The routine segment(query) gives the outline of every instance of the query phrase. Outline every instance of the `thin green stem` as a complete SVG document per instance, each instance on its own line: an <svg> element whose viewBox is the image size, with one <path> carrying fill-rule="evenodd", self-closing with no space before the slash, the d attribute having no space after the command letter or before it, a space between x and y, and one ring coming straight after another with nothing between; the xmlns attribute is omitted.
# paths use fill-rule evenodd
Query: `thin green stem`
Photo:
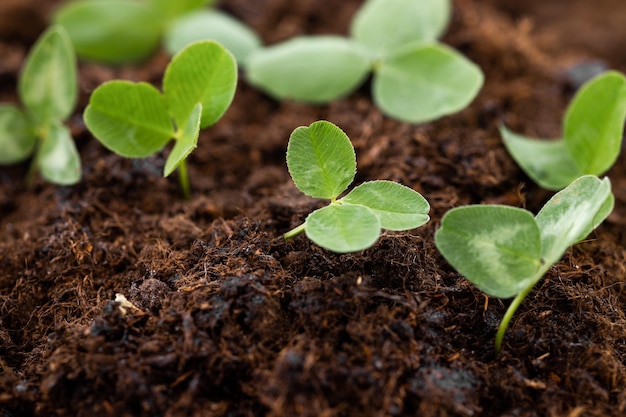
<svg viewBox="0 0 626 417"><path fill-rule="evenodd" d="M186 162L187 161L183 159L178 167L178 173L179 183L183 196L185 200L191 200L191 190L188 172Z"/></svg>
<svg viewBox="0 0 626 417"><path fill-rule="evenodd" d="M495 346L496 354L500 352L503 339L509 324L513 316L525 298L535 285L528 286L528 288L517 295L509 306L501 322L496 335L495 342Z"/></svg>
<svg viewBox="0 0 626 417"><path fill-rule="evenodd" d="M300 234L305 231L305 223L302 223L302 224L294 228L283 235L284 239L287 240L292 238Z"/></svg>

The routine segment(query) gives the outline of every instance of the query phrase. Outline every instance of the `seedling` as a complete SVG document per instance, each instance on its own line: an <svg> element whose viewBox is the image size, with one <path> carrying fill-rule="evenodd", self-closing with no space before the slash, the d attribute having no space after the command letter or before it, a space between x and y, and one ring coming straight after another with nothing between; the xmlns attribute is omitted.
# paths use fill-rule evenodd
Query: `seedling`
<svg viewBox="0 0 626 417"><path fill-rule="evenodd" d="M315 103L325 103L347 95L364 82L369 73L373 71L372 94L377 106L391 117L414 123L426 122L461 110L473 100L483 83L483 75L480 69L457 51L438 42L448 23L451 12L450 0L367 0L351 22L350 37L330 36L302 36L252 53L247 63L247 76L250 82L278 99L287 99Z"/></svg>
<svg viewBox="0 0 626 417"><path fill-rule="evenodd" d="M142 0L79 0L64 5L55 12L54 21L64 26L68 31L79 56L84 59L110 63L120 63L145 59L156 49L162 36L165 34L165 44L168 51L173 55L192 42L198 40L214 40L220 42L240 60L261 43L252 31L236 20L221 12L207 9L203 7L214 4L215 0Z"/></svg>
<svg viewBox="0 0 626 417"><path fill-rule="evenodd" d="M287 150L287 165L292 178L297 188L310 197L330 200L330 204L309 214L305 222L285 234L284 238L289 239L305 231L308 238L318 245L332 251L342 253L359 251L370 247L377 241L382 229L398 231L416 228L426 223L429 219L429 204L420 194L410 188L391 181L368 181L356 187L341 199L337 199L353 181L356 173L356 158L354 149L347 135L335 125L326 121L317 121L306 127L299 127L291 133Z"/></svg>
<svg viewBox="0 0 626 417"><path fill-rule="evenodd" d="M454 268L485 293L498 298L507 298L515 296L503 318L496 335L495 344L496 351L500 351L503 339L511 318L524 299L539 280L562 256L568 247L582 240L606 218L613 209L614 199L608 177L602 180L594 176L583 176L552 197L535 217L528 211L518 208L496 205L474 205L456 208L447 212L442 219L441 227L435 234L436 246L444 257Z"/></svg>
<svg viewBox="0 0 626 417"><path fill-rule="evenodd" d="M11 164L23 161L34 155L26 182L31 183L37 170L48 181L62 185L70 185L79 181L81 173L80 159L68 128L63 125L63 121L69 117L74 109L77 97L77 80L75 55L66 32L60 26L53 26L43 33L28 55L18 82L18 94L24 106L24 110L13 104L0 104L0 164Z"/></svg>
<svg viewBox="0 0 626 417"><path fill-rule="evenodd" d="M237 67L233 55L216 42L200 41L185 48L175 56L167 67L163 80L163 95L153 86L144 82L136 83L118 80L108 82L98 87L93 93L84 114L85 123L94 136L107 148L122 156L132 158L144 158L162 150L172 138L176 142L165 163L163 176L168 176L179 167L179 181L185 198L190 198L190 186L185 162L188 155L196 148L200 129L210 126L219 120L228 108L234 96L237 79Z"/></svg>
<svg viewBox="0 0 626 417"><path fill-rule="evenodd" d="M626 79L620 72L610 71L591 80L581 87L568 107L563 122L563 139L548 141L526 137L515 133L502 126L500 130L505 145L512 156L530 178L542 187L552 190L560 190L582 175L600 175L607 171L615 162L619 154L623 135L624 121L626 117Z"/></svg>

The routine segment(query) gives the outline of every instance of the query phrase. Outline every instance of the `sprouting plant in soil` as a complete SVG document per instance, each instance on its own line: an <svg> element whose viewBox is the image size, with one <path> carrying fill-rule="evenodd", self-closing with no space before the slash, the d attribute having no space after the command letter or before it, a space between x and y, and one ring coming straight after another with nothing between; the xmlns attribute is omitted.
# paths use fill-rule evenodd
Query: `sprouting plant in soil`
<svg viewBox="0 0 626 417"><path fill-rule="evenodd" d="M512 317L524 299L540 279L562 256L568 247L582 240L608 216L613 209L614 199L609 178L601 180L594 176L583 176L553 196L534 218L529 211L513 207L497 205L473 205L455 208L447 212L442 219L441 226L435 235L436 246L447 261L458 271L485 293L498 298L515 297L504 316L497 333L495 341L496 351L500 351L504 336Z"/></svg>
<svg viewBox="0 0 626 417"><path fill-rule="evenodd" d="M473 100L483 83L483 74L479 68L457 51L437 41L450 20L451 6L449 0L368 0L357 12L351 23L350 37L332 36L302 36L253 52L247 63L247 77L251 83L258 86L274 97L316 103L325 103L349 94L365 81L369 73L373 71L372 92L374 101L383 112L392 117L414 123L429 121L461 110Z"/></svg>
<svg viewBox="0 0 626 417"><path fill-rule="evenodd" d="M13 164L33 156L27 180L31 184L36 172L40 172L44 179L57 184L68 185L76 183L80 180L81 172L80 158L69 130L63 123L73 112L77 98L77 79L76 60L70 40L62 27L54 25L44 32L30 51L18 80L18 95L23 105L23 109L13 104L0 104L0 164Z"/></svg>
<svg viewBox="0 0 626 417"><path fill-rule="evenodd" d="M410 188L394 182L380 180L366 182L356 187L342 198L337 199L353 181L356 173L356 158L354 149L347 135L337 126L327 121L317 121L307 127L303 126L295 129L290 136L287 152L287 161L288 169L297 188L310 197L330 200L330 204L309 214L304 223L283 235L287 240L305 231L308 238L318 245L332 251L341 253L358 251L370 247L377 241L382 229L398 231L416 228L426 223L429 219L429 204L419 193Z"/></svg>
<svg viewBox="0 0 626 417"><path fill-rule="evenodd" d="M581 87L568 107L563 122L563 138L558 140L543 140L526 137L515 133L502 126L500 130L505 145L511 155L530 178L542 187L552 190L560 190L582 175L601 175L615 163L620 151L626 115L626 77L619 72L609 71L594 78Z"/></svg>
<svg viewBox="0 0 626 417"><path fill-rule="evenodd" d="M200 130L217 122L227 110L234 97L237 80L237 66L232 54L214 41L199 41L185 48L172 59L167 68L163 80L163 95L153 86L144 82L136 83L119 80L104 83L93 92L84 113L85 122L88 128L105 147L122 156L132 158L147 157L163 149L172 138L175 144L166 161L164 168L164 176L168 176L178 167L180 185L185 197L190 198L190 187L185 158L196 148Z"/></svg>
<svg viewBox="0 0 626 417"><path fill-rule="evenodd" d="M214 4L215 0L145 0L141 1L129 0L79 0L65 4L55 11L53 20L67 29L80 58L108 63L118 63L138 61L146 58L157 48L162 37L167 50L173 55L192 42L199 40L214 40L219 42L232 52L238 60L243 60L252 50L257 48L260 43L257 35L237 20L222 12L204 7Z"/></svg>

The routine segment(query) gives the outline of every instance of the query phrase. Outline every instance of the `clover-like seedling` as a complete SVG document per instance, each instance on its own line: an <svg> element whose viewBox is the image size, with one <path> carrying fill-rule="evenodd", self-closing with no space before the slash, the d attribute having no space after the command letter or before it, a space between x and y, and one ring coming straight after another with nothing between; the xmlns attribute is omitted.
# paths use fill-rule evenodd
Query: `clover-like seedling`
<svg viewBox="0 0 626 417"><path fill-rule="evenodd" d="M498 298L515 297L504 316L496 335L495 343L496 351L500 351L503 339L511 318L524 299L540 279L562 256L568 247L582 240L608 216L613 209L614 199L609 178L601 180L594 176L583 176L553 196L535 216L523 209L498 205L473 205L455 208L447 212L442 219L441 226L435 235L436 246L444 257L454 268L485 293Z"/></svg>
<svg viewBox="0 0 626 417"><path fill-rule="evenodd" d="M222 12L206 9L205 6L212 5L215 0L79 0L65 4L55 11L54 21L67 29L79 56L84 59L110 63L119 63L142 60L151 54L157 47L162 36L168 52L173 55L192 42L199 40L214 40L222 44L234 54L238 60L242 59L260 44L257 35L241 23Z"/></svg>
<svg viewBox="0 0 626 417"><path fill-rule="evenodd" d="M293 238L304 231L309 239L318 245L329 250L340 253L360 251L371 246L377 241L382 229L397 231L416 228L426 223L429 219L429 204L421 195L412 189L392 181L368 181L356 187L342 198L337 199L353 181L356 173L356 159L354 149L347 135L338 127L328 121L317 121L306 127L299 127L293 131L290 137L287 152L287 163L290 174L297 188L305 194L311 197L331 200L330 204L309 214L304 223L284 234L285 239Z"/></svg>
<svg viewBox="0 0 626 417"><path fill-rule="evenodd" d="M511 155L530 178L542 187L552 190L560 190L582 175L601 175L613 165L619 155L623 134L626 111L626 77L619 72L609 71L594 78L581 87L569 105L563 120L563 138L556 140L543 140L526 137L515 133L502 126L500 130L505 145Z"/></svg>
<svg viewBox="0 0 626 417"><path fill-rule="evenodd" d="M482 86L484 76L477 66L455 50L438 42L450 19L451 7L450 0L367 0L352 20L349 37L333 36L302 36L252 53L246 65L248 80L276 98L316 103L325 103L349 94L365 81L369 73L373 71L372 93L375 103L386 114L400 120L416 123L426 122L461 110L472 101Z"/></svg>
<svg viewBox="0 0 626 417"><path fill-rule="evenodd" d="M185 199L190 197L190 188L185 159L196 148L200 130L217 122L227 110L234 97L237 80L237 66L232 54L214 41L199 41L185 48L174 57L167 67L163 80L163 95L153 86L144 82L136 83L118 80L104 83L93 92L84 114L85 123L94 136L107 148L123 157L136 158L147 157L163 149L170 140L175 139L175 144L166 161L164 168L164 177L169 175L179 167L179 180Z"/></svg>
<svg viewBox="0 0 626 417"><path fill-rule="evenodd" d="M40 172L44 179L57 184L64 185L74 184L80 180L81 172L80 158L69 130L63 123L73 112L77 97L77 78L76 61L70 40L62 27L52 26L42 34L28 55L18 81L18 94L25 109L12 104L0 104L0 164L14 164L33 156L27 182L32 182L35 172Z"/></svg>

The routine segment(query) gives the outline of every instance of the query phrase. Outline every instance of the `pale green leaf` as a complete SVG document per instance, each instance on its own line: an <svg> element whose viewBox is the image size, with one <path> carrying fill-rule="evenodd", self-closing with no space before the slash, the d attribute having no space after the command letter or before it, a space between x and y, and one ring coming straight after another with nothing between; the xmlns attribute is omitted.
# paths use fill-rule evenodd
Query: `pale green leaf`
<svg viewBox="0 0 626 417"><path fill-rule="evenodd" d="M582 174L575 161L569 152L563 140L539 140L520 135L508 130L505 126L501 126L500 131L503 141L509 153L527 175L536 183L545 189L558 190L565 187Z"/></svg>
<svg viewBox="0 0 626 417"><path fill-rule="evenodd" d="M311 241L324 248L339 253L354 252L366 249L376 242L380 234L381 227L377 216L365 206L332 204L312 212L307 218L305 224L305 233Z"/></svg>
<svg viewBox="0 0 626 417"><path fill-rule="evenodd" d="M201 104L197 104L194 108L187 122L183 127L177 140L170 154L167 159L164 169L164 176L166 177L170 175L180 164L197 146L199 135L202 106Z"/></svg>
<svg viewBox="0 0 626 417"><path fill-rule="evenodd" d="M157 89L146 83L134 83L126 81L111 81L100 86L93 92L84 114L85 123L94 136L106 147L116 153L126 157L147 157L162 149L165 145L174 135L174 131L165 101Z"/></svg>
<svg viewBox="0 0 626 417"><path fill-rule="evenodd" d="M54 22L63 26L68 32L77 53L83 59L114 63L143 60L157 48L163 27L163 23L157 12L144 2L124 0L80 0L65 4L56 11L53 18Z"/></svg>
<svg viewBox="0 0 626 417"><path fill-rule="evenodd" d="M506 206L484 205L473 205L453 209L447 212L442 219L441 228L435 233L435 242L438 249L447 261L458 271L485 293L502 298L507 298L515 295L532 285L536 279L535 275L541 266L541 239L539 229L531 213L522 209Z"/></svg>
<svg viewBox="0 0 626 417"><path fill-rule="evenodd" d="M615 71L610 71L595 78L584 85L577 93L568 107L564 120L563 130L566 146L582 173L587 174L600 175L610 168L615 162L619 154L622 141L626 114L626 78L622 74Z"/></svg>
<svg viewBox="0 0 626 417"><path fill-rule="evenodd" d="M72 112L76 103L77 95L77 78L76 61L71 43L64 29L59 26L52 26L45 32L41 36L30 52L19 79L18 89L20 97L26 108L32 113L38 124L42 124L52 120L62 120L68 117Z"/></svg>
<svg viewBox="0 0 626 417"><path fill-rule="evenodd" d="M380 109L389 116L412 123L421 123L454 113L466 107L478 93L483 83L483 75L479 67L454 50L443 45L432 45L424 47L410 47L383 61L377 69L374 77L373 90L374 99Z"/></svg>
<svg viewBox="0 0 626 417"><path fill-rule="evenodd" d="M164 21L170 21L178 17L189 13L193 11L215 3L215 0L149 0L148 4L153 9L157 11Z"/></svg>
<svg viewBox="0 0 626 417"><path fill-rule="evenodd" d="M298 37L276 45L258 50L251 55L246 63L248 80L274 97L280 99L286 99L315 103L324 103L343 97L358 87L369 73L372 64L367 52L359 45L352 40L337 36L317 36L313 37Z"/></svg>
<svg viewBox="0 0 626 417"><path fill-rule="evenodd" d="M53 183L63 185L71 185L79 182L81 175L81 164L79 155L68 128L60 123L51 123L48 128L46 136L42 140L38 153L37 160L40 171L43 177L47 180Z"/></svg>
<svg viewBox="0 0 626 417"><path fill-rule="evenodd" d="M367 207L378 216L382 228L396 231L416 228L426 223L430 218L428 214L430 208L429 204L424 197L412 189L395 182L378 180L364 183L355 188L339 201L346 203L362 205Z"/></svg>
<svg viewBox="0 0 626 417"><path fill-rule="evenodd" d="M16 163L24 160L31 156L36 144L37 138L29 121L25 114L15 105L4 104L0 106L0 165Z"/></svg>
<svg viewBox="0 0 626 417"><path fill-rule="evenodd" d="M237 66L233 55L219 44L212 41L199 41L188 46L174 56L166 70L163 81L164 94L169 108L178 126L182 126L187 123L192 112L198 103L202 103L202 110L201 129L213 124L222 117L232 102L235 92L237 81Z"/></svg>
<svg viewBox="0 0 626 417"><path fill-rule="evenodd" d="M306 127L299 127L293 131L290 137L287 150L287 161L288 169L297 188L305 194L315 198L333 199L343 192L353 180L356 173L356 158L354 149L347 135L338 127L328 121L317 121Z"/></svg>
<svg viewBox="0 0 626 417"><path fill-rule="evenodd" d="M244 63L250 54L261 47L261 41L255 32L234 18L222 12L215 10L201 10L182 17L173 22L165 35L165 47L172 56L190 43L200 40L216 40L232 53L240 64Z"/></svg>
<svg viewBox="0 0 626 417"><path fill-rule="evenodd" d="M431 43L437 40L445 30L451 15L451 6L449 0L367 0L359 10L353 19L351 26L351 33L354 38L364 45L381 54L401 46L416 42L425 43Z"/></svg>
<svg viewBox="0 0 626 417"><path fill-rule="evenodd" d="M611 185L608 178L601 180L594 176L583 176L555 195L546 203L536 217L536 221L541 231L542 249L542 256L548 263L556 263L567 249L569 247L583 239L608 216L612 208L613 197L611 191Z"/></svg>

